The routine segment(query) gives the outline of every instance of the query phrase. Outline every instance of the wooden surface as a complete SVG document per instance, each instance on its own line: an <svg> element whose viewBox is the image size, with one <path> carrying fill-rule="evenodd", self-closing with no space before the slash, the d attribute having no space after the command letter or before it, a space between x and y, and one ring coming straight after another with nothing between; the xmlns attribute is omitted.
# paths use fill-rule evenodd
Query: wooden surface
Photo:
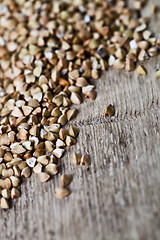
<svg viewBox="0 0 160 240"><path fill-rule="evenodd" d="M78 116L72 122L80 128L80 133L77 144L67 151L60 163L61 169L61 173L69 173L73 174L73 181L70 186L72 192L70 196L63 200L57 200L54 195L54 191L55 187L60 186L59 179L59 175L54 177L48 183L41 184L35 175L23 182L21 186L22 196L17 200L13 201L13 205L11 209L7 210L0 210L0 240L160 240L160 80L154 78L154 73L157 68L160 68L160 55L150 60L144 64L147 70L147 76L137 76L136 72L130 73L111 69L102 75L101 79L95 82L97 89L97 99L93 102L86 100L80 107ZM86 152L90 154L92 163L88 169L74 166L70 163L70 157L73 151L82 153ZM106 106L111 103L114 104L116 109L116 115L111 119L104 119L103 112ZM152 17L151 27L156 33L156 35L160 34L160 16ZM144 10L144 14L147 14L151 1Z"/></svg>

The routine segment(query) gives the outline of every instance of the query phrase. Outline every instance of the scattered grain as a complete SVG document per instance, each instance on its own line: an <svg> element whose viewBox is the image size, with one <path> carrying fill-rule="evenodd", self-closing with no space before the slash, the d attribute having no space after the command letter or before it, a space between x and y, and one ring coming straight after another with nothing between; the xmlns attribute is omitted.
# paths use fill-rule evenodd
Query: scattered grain
<svg viewBox="0 0 160 240"><path fill-rule="evenodd" d="M71 183L72 179L72 176L68 174L62 174L60 178L60 181L63 188L67 186Z"/></svg>
<svg viewBox="0 0 160 240"><path fill-rule="evenodd" d="M113 105L109 104L106 108L104 112L104 116L107 117L107 116L111 117L114 116L115 112L115 109Z"/></svg>
<svg viewBox="0 0 160 240"><path fill-rule="evenodd" d="M155 73L155 77L159 79L160 77L160 70L157 70Z"/></svg>
<svg viewBox="0 0 160 240"><path fill-rule="evenodd" d="M146 75L146 71L144 67L141 65L139 65L136 70L137 74L140 75Z"/></svg>
<svg viewBox="0 0 160 240"><path fill-rule="evenodd" d="M56 198L61 198L59 199L66 197L70 194L70 191L68 189L62 188L56 188L55 190L55 194Z"/></svg>
<svg viewBox="0 0 160 240"><path fill-rule="evenodd" d="M44 172L40 172L39 174L38 172L38 176L41 182L45 182L49 180L50 176L50 175Z"/></svg>

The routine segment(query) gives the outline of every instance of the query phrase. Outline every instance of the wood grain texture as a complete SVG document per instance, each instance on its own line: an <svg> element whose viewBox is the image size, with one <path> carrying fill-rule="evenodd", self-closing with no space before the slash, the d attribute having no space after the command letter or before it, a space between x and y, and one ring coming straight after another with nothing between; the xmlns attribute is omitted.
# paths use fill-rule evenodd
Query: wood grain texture
<svg viewBox="0 0 160 240"><path fill-rule="evenodd" d="M111 69L104 73L100 79L95 82L97 90L97 99L92 102L87 100L80 106L78 116L71 122L80 128L80 132L77 144L66 151L66 153L60 163L61 173L69 173L73 174L73 181L70 186L72 193L69 197L63 200L55 199L54 192L55 187L60 186L59 179L59 175L54 177L48 182L41 184L35 175L23 182L21 189L22 196L17 200L13 201L13 205L11 209L7 210L0 210L0 240L96 240L160 240L160 80L154 78L155 69L160 68L160 55L144 63L147 70L147 76L138 76L136 72L128 73ZM70 157L73 151L81 153L90 153L92 164L88 169L74 166L70 163ZM103 113L106 106L111 103L114 104L116 109L115 117L109 119L103 118ZM152 17L150 28L158 35L160 33L160 15ZM144 10L144 15L148 14L148 9L151 7L151 0ZM152 1L160 5L159 1Z"/></svg>

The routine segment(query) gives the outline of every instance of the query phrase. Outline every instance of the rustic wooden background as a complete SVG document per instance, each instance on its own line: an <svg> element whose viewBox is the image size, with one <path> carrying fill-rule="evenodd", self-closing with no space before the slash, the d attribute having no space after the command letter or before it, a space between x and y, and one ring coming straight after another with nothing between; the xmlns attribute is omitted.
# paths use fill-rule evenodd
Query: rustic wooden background
<svg viewBox="0 0 160 240"><path fill-rule="evenodd" d="M95 82L97 89L97 99L92 102L87 100L80 106L79 113L73 123L80 128L80 133L77 144L68 150L61 161L61 172L69 173L73 174L73 181L70 186L72 193L68 198L61 200L55 199L54 192L55 187L60 186L59 179L59 175L54 177L48 183L41 184L35 175L25 181L21 186L22 196L17 200L13 201L13 205L11 209L7 210L0 210L0 240L7 240L106 240L160 240L160 80L154 78L155 69L160 69L160 55L144 63L147 70L147 76L138 76L135 72L128 73L111 69L102 75L100 79ZM81 153L87 152L91 155L92 165L88 168L74 167L70 162L70 157L73 151ZM111 103L114 104L116 109L115 117L108 119L103 118L103 112L106 106ZM160 34L160 13L152 17L150 27L157 35ZM151 0L147 5L143 11L145 16L150 16L150 8L153 3L160 4L159 0Z"/></svg>

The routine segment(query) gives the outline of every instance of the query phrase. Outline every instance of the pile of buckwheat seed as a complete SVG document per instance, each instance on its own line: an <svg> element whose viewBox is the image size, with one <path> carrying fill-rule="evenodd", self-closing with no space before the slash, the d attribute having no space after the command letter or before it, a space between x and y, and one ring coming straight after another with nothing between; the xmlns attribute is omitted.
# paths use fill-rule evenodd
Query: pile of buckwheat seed
<svg viewBox="0 0 160 240"><path fill-rule="evenodd" d="M4 0L0 5L0 208L9 208L11 199L20 197L20 193L18 188L22 179L30 177L32 171L37 174L41 182L45 182L53 175L58 174L58 161L64 153L66 147L75 144L79 131L76 127L71 125L67 131L65 125L75 117L78 112L74 106L81 103L84 97L94 100L96 96L95 88L91 81L100 77L101 72L111 66L116 69L124 69L129 72L135 70L137 61L143 61L157 55L160 42L147 28L147 19L138 17L142 1L134 1L134 9L130 10L127 6L126 1L80 0L51 1L47 0ZM62 187L55 190L55 197L62 198L70 194L68 187L72 179L70 175L62 174L61 179ZM90 163L90 159L88 154L81 156L74 152L71 159L72 164L88 166ZM137 74L146 74L144 67L139 65L137 69ZM110 106L108 115L113 113L114 108Z"/></svg>

